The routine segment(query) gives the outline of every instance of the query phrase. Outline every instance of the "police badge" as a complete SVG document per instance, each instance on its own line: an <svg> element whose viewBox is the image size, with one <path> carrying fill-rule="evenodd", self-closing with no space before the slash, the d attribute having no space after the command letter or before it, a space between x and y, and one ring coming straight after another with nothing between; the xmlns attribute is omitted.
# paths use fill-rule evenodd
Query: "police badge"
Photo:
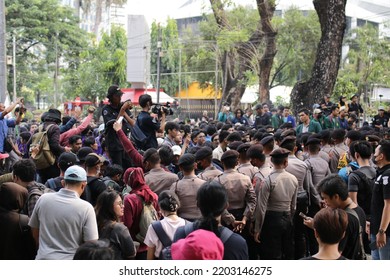
<svg viewBox="0 0 390 280"><path fill-rule="evenodd" d="M388 183L389 176L383 176L383 185L387 185Z"/></svg>

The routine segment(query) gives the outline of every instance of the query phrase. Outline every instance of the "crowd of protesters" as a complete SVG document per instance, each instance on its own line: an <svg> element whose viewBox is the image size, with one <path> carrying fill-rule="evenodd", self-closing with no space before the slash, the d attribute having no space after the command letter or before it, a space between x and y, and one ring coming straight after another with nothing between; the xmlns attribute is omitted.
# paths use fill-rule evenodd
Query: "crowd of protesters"
<svg viewBox="0 0 390 280"><path fill-rule="evenodd" d="M39 121L26 120L23 100L19 99L6 108L0 103L0 259L244 259L291 259L367 259L390 260L390 183L390 134L388 130L390 113L380 106L371 123L360 124L363 109L356 94L348 100L341 96L338 103L332 103L329 96L325 96L320 104L300 110L295 117L288 106L272 107L272 104L259 104L244 110L239 108L232 112L226 103L214 121L206 112L198 122L185 122L179 118L168 120L168 110L162 106L156 111L150 95L144 94L139 97L141 112L136 116L132 115L134 105L131 101L121 102L122 92L118 86L111 86L106 93L109 103L101 108L100 122L94 122L95 107L89 107L84 117L79 110L71 116L62 116L58 109L50 109L42 115ZM36 163L32 137L41 131L47 131L48 144L55 159L54 163L41 169ZM147 221L145 212L155 210L155 222Z"/></svg>

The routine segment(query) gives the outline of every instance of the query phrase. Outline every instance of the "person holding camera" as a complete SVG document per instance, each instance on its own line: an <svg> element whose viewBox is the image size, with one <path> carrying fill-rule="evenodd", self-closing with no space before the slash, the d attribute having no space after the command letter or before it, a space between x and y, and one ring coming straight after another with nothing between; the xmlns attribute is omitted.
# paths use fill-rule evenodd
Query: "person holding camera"
<svg viewBox="0 0 390 280"><path fill-rule="evenodd" d="M150 148L158 148L158 144L156 136L156 132L163 132L165 127L166 117L166 112L165 108L161 106L161 113L157 115L151 115L149 112L153 105L151 96L148 94L144 94L139 97L139 105L141 106L142 110L138 116L137 121L140 128L145 135L148 139L148 140L142 150L146 150ZM161 121L160 119L161 116Z"/></svg>
<svg viewBox="0 0 390 280"><path fill-rule="evenodd" d="M130 110L132 107L131 101L121 102L121 98L123 94L118 85L113 85L108 88L107 97L110 103L105 105L102 109L102 113L105 127L105 141L108 151L110 157L113 164L117 164L122 166L126 168L130 166L130 162L125 156L124 149L113 127L113 123L122 115L124 119L123 124L123 130L127 136L130 132L130 126L134 126L135 122L131 117L132 117Z"/></svg>

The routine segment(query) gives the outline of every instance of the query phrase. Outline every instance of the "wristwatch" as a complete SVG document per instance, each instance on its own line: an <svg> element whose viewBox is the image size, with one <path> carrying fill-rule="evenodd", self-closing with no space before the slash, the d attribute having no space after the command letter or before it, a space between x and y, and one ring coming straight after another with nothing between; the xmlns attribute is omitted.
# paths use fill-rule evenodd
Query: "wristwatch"
<svg viewBox="0 0 390 280"><path fill-rule="evenodd" d="M381 229L379 229L378 232L380 234L384 234L385 232L385 230Z"/></svg>

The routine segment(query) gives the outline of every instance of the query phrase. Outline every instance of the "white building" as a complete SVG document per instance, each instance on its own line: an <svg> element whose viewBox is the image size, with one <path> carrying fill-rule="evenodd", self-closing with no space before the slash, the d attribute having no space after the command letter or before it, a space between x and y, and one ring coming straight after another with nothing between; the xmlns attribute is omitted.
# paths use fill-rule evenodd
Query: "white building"
<svg viewBox="0 0 390 280"><path fill-rule="evenodd" d="M125 5L121 6L113 4L107 8L103 0L102 8L101 21L99 25L99 30L96 38L100 41L102 33L110 33L111 27L113 25L118 25L122 27L127 31L127 2ZM84 11L83 6L83 0L60 0L62 5L71 7L75 9L75 16L79 17L80 23L80 28L88 32L94 32L95 23L96 19L96 7L95 2L92 2L89 12Z"/></svg>

